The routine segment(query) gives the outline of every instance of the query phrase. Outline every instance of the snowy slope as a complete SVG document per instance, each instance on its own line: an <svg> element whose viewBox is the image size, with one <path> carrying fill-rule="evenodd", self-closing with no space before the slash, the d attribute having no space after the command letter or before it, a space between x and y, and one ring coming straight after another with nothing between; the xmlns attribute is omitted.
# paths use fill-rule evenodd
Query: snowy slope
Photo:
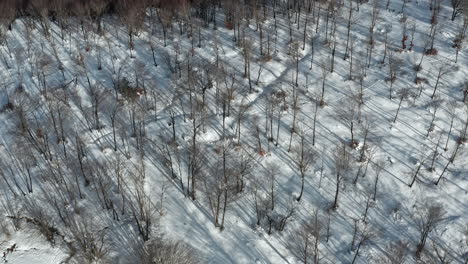
<svg viewBox="0 0 468 264"><path fill-rule="evenodd" d="M351 246L356 223L360 232L371 230L374 235L360 250L355 263L379 263L389 252L388 246L401 240L408 243L408 256L405 263L417 263L414 253L420 234L417 226L419 215L428 205L440 204L445 212L442 223L430 233L422 263L437 263L436 247L455 263L464 263L468 251L464 232L468 224L468 156L466 144L461 144L453 163L449 163L468 117L468 105L462 101L468 74L468 51L462 47L455 64L455 50L452 45L463 16L451 21L450 1L442 1L434 46L439 54L424 56L419 73L414 70L424 52L431 27L429 1L419 0L408 2L405 10L408 33L415 24L414 47L401 50L403 19L401 0L392 0L387 10L382 0L374 33L375 45L369 67L364 63L373 4L364 2L354 11L352 29L354 60L353 75L367 73L362 82L364 103L361 107L361 120L353 116L357 148L346 147L353 156L352 167L341 183L338 209L330 209L335 197L336 187L334 154L341 141L350 142L349 122L342 121L361 84L357 78L349 80L350 60L344 60L347 31L348 1L337 11L336 44L334 71L326 74L324 105L318 107L315 146L311 146L316 102L321 93L324 72L321 67L331 60L331 45L325 44L326 24L323 5L319 27L308 18L307 40L302 50L303 25L293 23L291 36L286 14L278 14L277 38L274 33L275 24L271 17L263 22L263 30L271 35L271 60L263 62L259 55L259 33L253 18L245 30L246 38L252 42L251 69L253 92L249 94L249 82L244 76L244 59L241 48L233 42L233 31L224 26L224 15L219 11L216 31L212 25L200 28L201 47L197 47L198 35L179 34L177 22L168 34L168 45L164 47L161 27L156 27L154 36L150 36L148 21L134 40L135 50L129 51L126 30L114 17L105 17L103 36L88 31L87 41L77 26L62 38L59 26L51 22L51 36L48 40L38 28L27 34L27 19L15 20L12 31L6 31L7 44L1 45L0 82L0 155L3 179L2 188L2 226L12 234L0 237L4 263L84 263L90 260L80 257L76 236L60 217L74 223L86 223L82 229L103 239L107 255L97 263L138 263L138 230L129 204L126 213L121 214L122 196L116 174L118 161L124 164L122 183L130 201L139 194L138 184L142 184L154 217L153 235L163 234L165 239L185 241L199 252L203 263L302 263L291 251L291 244L299 235L296 231L303 222L311 222L315 211L329 229L329 240L324 227L320 248L321 263L352 263L357 248ZM225 121L225 134L234 142L228 146L231 157L242 154L252 158L251 169L245 180L245 190L233 196L227 208L224 229L216 227L209 203L210 189L200 181L195 202L186 191L189 168L186 153L190 150L193 124L190 118L188 91L190 84L184 71L188 61L200 77L192 85L204 82L208 71L213 74L212 87L206 90L206 108L196 121L204 120L197 134L204 166L201 175L208 177L220 164L223 129L222 105L216 106L217 90L226 87L220 69L235 77L235 93L232 100L232 113ZM68 153L66 159L59 140L51 140L56 158L49 162L20 137L20 122L15 111L6 109L9 100L23 106L34 132L36 125L54 137L49 109L57 106L64 115ZM304 195L299 203L295 199L300 195L301 181L293 151L288 151L293 115L292 98L293 90L301 95L295 130L306 133L305 142L317 153L316 161L306 173ZM291 207L295 210L283 231L275 230L269 235L266 216L257 227L254 188L256 180L262 182L261 193L267 201L271 179L266 172L276 163L278 171L274 179L276 206L270 217L286 214ZM143 83L152 93L139 97L137 104L123 102L118 115L118 151L114 151L113 134L110 113L115 102L114 80L126 77L132 84ZM20 229L14 231L11 216L31 217L41 215L59 231L52 246L37 229L35 224L22 220ZM264 128L272 92L280 90L287 94L280 121L273 112L273 142L268 142ZM389 55L383 65L385 33L394 58L401 61L396 70L397 77L393 85L393 99L389 98ZM176 123L177 146L172 149L176 173L173 179L164 152L164 140L172 137L171 114ZM107 94L99 109L102 127L90 129L94 120L90 85ZM145 123L144 159L130 127L134 108L136 119ZM14 157L29 154L36 156L31 167L33 192L27 193L24 168ZM86 172L92 179L89 186L82 177L76 157L76 138L81 138L85 151ZM290 37L299 43L299 86L295 88L296 67L288 49ZM370 125L366 157L372 157L371 162L357 162L364 143L361 127L367 121ZM97 178L104 176L110 200L117 213L103 205ZM249 106L241 125L241 145L237 147L237 114L242 103ZM59 175L75 195L62 193L54 182ZM393 123L400 102L398 92L406 88L414 95L402 101L397 118ZM377 165L384 167L379 176L375 201L371 198L375 188ZM255 125L259 126L263 153L258 153ZM155 44L158 67L154 66L149 40ZM171 73L171 67L177 68L176 59L180 62L182 73ZM430 131L435 101L440 104ZM354 184L355 176L365 168L367 173ZM292 146L300 145L300 135L294 134ZM49 92L41 88L44 73ZM437 81L437 73L443 65L445 73ZM155 106L144 112L140 110L153 103L156 97ZM73 254L67 243L73 244L79 253ZM438 81L437 97L430 98ZM418 175L413 186L409 187L416 170ZM415 84L416 77L426 80L420 85ZM369 203L366 221L361 221ZM306 16L303 11L299 20L304 23ZM455 114L451 129L451 110ZM102 70L97 70L102 55ZM14 243L16 248L11 252L7 251ZM78 198L78 185L83 195ZM314 42L312 67L312 36ZM261 66L259 82L255 83ZM444 177L435 185L442 172Z"/></svg>

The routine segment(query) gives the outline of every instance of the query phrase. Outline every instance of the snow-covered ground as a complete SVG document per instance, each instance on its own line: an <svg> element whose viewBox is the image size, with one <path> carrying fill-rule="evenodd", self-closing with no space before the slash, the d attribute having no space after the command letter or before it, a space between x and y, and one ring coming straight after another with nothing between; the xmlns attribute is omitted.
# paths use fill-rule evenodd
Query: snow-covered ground
<svg viewBox="0 0 468 264"><path fill-rule="evenodd" d="M434 42L437 55L424 55L420 71L414 70L430 43L431 13L428 0L414 0L407 3L403 14L401 0L391 0L388 10L385 1L380 1L374 34L375 45L368 68L365 61L373 9L371 2L353 6L351 29L354 79L350 80L350 57L344 61L350 1L337 7L334 70L330 71L333 43L325 43L333 27L333 19L326 20L325 3L320 10L320 24L316 27L316 14L301 13L299 27L292 16L290 31L287 14L278 13L276 27L270 9L262 27L264 54L269 40L270 61L260 57L259 31L254 17L245 28L246 39L252 43L251 62L252 93L244 73L244 50L233 41L234 31L226 28L222 11L217 14L217 28L194 26L193 34L179 33L179 25L175 20L164 47L162 27L156 22L152 37L148 20L134 40L134 50L129 50L127 29L112 17L105 17L103 36L87 30L85 39L77 21L70 22L71 29L63 34L56 23L50 22L50 37L45 37L37 20L36 28L29 32L27 18L17 19L0 47L0 162L2 217L0 240L4 263L84 263L75 230L95 236L95 241L104 241L105 256L99 263L139 263L136 247L140 240L131 203L123 200L147 199L154 220L152 236L163 235L164 239L184 241L198 251L204 263L301 263L292 251L292 244L300 235L297 230L305 222L313 222L315 212L323 224L319 248L321 263L351 263L364 232L373 234L361 247L355 263L383 263L391 252L390 246L400 241L408 244L406 263L416 263L415 251L420 238L421 213L432 205L441 205L444 211L443 219L429 234L421 263L442 263L437 256L444 256L453 263L466 263L468 216L468 155L466 144L461 144L453 162L449 163L468 118L468 105L462 101L468 74L468 51L462 47L455 62L454 40L464 18L460 15L452 22L450 0L442 1ZM215 225L209 199L216 191L212 181L222 170L222 150L227 144L228 159L238 162L241 155L251 160L243 191L230 195L223 231ZM114 151L112 116L116 103L115 82L123 77L147 91L135 101L127 100L120 94L116 123L118 151ZM302 188L297 156L289 149L292 123L296 126L292 141L293 150L299 146L301 132L308 147L316 153L314 162L306 173L303 198L296 202ZM196 200L191 200L187 187L194 122L198 126L197 138L200 164ZM344 141L353 160L341 183L337 209L332 210L337 184L334 156ZM255 199L271 200L270 185L275 189L275 209L257 225ZM48 242L35 223L25 219L41 217L55 229L55 245ZM224 139L222 108L219 93L229 90L231 81L235 91L231 96L230 114L225 120ZM286 214L289 209L294 211L283 231L269 229L268 219ZM390 100L389 59L392 55L396 62L392 96ZM298 42L299 77L295 88L296 64L290 39ZM270 107L272 112L273 141L268 142L265 129ZM132 119L146 128L143 139L133 134ZM238 114L244 106L248 107L241 122L241 144L237 144ZM206 101L205 105L190 118L191 100ZM175 121L177 146L163 143L172 138L171 115ZM98 102L99 129L93 126L95 98ZM363 72L363 105L356 99L361 87L359 77ZM39 154L36 147L50 140L46 155ZM294 122L293 105L294 92L299 98L297 117ZM268 104L278 91L285 91L286 98ZM349 147L351 120L357 147ZM407 49L402 49L402 29L407 26ZM57 127L67 135L64 145L57 137ZM79 162L79 145L84 149L84 170ZM316 108L320 96L325 82L324 105ZM256 125L259 131L263 153L257 149ZM308 21L306 40L302 50L305 17ZM362 128L366 123L370 129L365 143ZM14 229L12 216L19 217L19 228ZM172 179L168 158L172 159L175 175ZM28 175L32 175L32 192L28 192ZM357 162L364 146L366 160ZM149 40L155 47L155 68ZM315 146L311 146L316 115ZM22 132L23 113L28 127ZM413 48L409 48L414 24ZM404 90L410 95L399 101ZM376 186L376 171L382 169ZM204 85L206 92L193 91ZM89 175L89 185L81 174ZM64 126L54 123L62 118ZM385 53L386 34L389 48ZM431 98L437 82L436 96ZM415 172L418 176L410 188ZM272 178L271 169L278 169ZM366 171L365 177L355 175ZM258 182L259 193L254 194Z"/></svg>

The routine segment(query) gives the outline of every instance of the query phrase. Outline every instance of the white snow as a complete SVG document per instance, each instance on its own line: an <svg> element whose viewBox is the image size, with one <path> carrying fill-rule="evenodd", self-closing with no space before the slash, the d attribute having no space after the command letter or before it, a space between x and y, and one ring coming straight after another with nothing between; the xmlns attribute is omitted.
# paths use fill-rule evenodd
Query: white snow
<svg viewBox="0 0 468 264"><path fill-rule="evenodd" d="M61 41L59 26L52 24L52 39L48 42L38 30L33 31L31 51L27 53L24 19L17 20L6 34L10 50L21 50L22 58L11 54L5 45L0 46L0 51L4 56L0 64L0 110L6 103L6 94L11 96L19 83L45 106L44 95L40 92L36 63L43 53L54 61L47 73L47 81L51 90L71 81L86 68L91 83L114 93L112 81L120 74L135 83L134 63L138 61L144 65L146 84L157 92L161 99L157 106L157 122L152 111L147 117L147 138L159 144L160 134L171 136L169 106L176 105L177 140L181 145L178 149L182 152L191 139L192 120L188 118L189 106L171 97L185 83L171 72L162 54L168 53L174 58L174 44L179 43L181 60L208 61L214 65L218 45L220 61L227 71L236 74L239 92L234 99L232 114L226 120L226 133L236 141L236 106L246 102L250 107L242 124L242 146L254 159L255 164L244 194L228 206L224 231L215 226L206 198L200 190L195 202L182 192L179 179L172 179L159 158L148 154L145 160L145 188L154 204L159 203L164 185L163 210L159 222L160 230L167 238L185 241L199 251L204 258L203 263L299 263L288 248L289 236L303 221L311 221L315 209L326 219L326 211L333 201L336 183L333 168L332 151L341 140L350 141L349 129L336 119L336 110L350 100L348 96L359 89L359 81L349 81L349 60L343 60L346 35L347 0L338 17L335 71L326 76L325 107L319 108L315 151L319 152L319 159L307 174L304 196L300 202L294 202L296 212L283 231L267 235L267 225L257 226L254 204L250 188L251 180L265 171L266 164L278 164L280 170L276 179L277 203L276 214L284 213L289 202L299 195L301 180L288 149L292 114L291 106L282 114L278 147L270 142L270 150L265 156L254 152L256 141L253 132L255 122L263 130L265 122L265 98L273 90L283 89L289 93L286 101L290 104L295 66L287 52L289 33L285 18L279 14L278 37L276 44L271 43L272 59L265 63L258 85L253 84L255 93L248 94L249 84L243 76L244 62L240 49L232 42L233 32L223 27L223 14L218 14L218 29L202 28L202 46L191 55L191 41L186 35L180 36L176 25L173 33L169 33L168 46L163 48L162 39L156 38L158 67L154 67L146 33L135 38L134 58L129 54L125 27L111 26L113 18L105 18L105 36L89 35L91 51L85 51L86 44L78 29ZM468 223L468 155L466 144L462 145L454 163L450 165L439 185L434 185L456 147L456 140L468 115L467 106L461 102L463 85L468 75L468 51L461 50L456 64L452 45L461 16L451 22L450 0L443 0L435 46L439 55L425 57L418 77L427 79L420 97L403 101L396 123L392 122L399 103L396 92L406 87L417 93L419 88L414 82L416 76L413 66L419 62L430 25L429 1L410 1L406 8L408 20L416 25L413 50L393 53L404 64L397 69L398 77L393 86L394 98L389 100L388 63L382 64L385 32L392 47L401 48L401 0L391 0L390 11L382 7L375 34L376 43L371 64L364 81L365 104L362 109L363 115L372 121L372 144L375 148L373 161L383 161L386 166L379 179L377 198L368 211L367 225L378 232L378 237L360 251L357 263L377 263L377 256L382 256L389 244L400 240L409 242L412 251L419 239L416 224L416 208L428 201L441 204L446 212L445 223L430 234L430 239L443 246L455 263L461 263L463 232ZM331 235L328 243L323 241L320 246L323 263L350 263L355 255L348 250L353 234L353 219L360 219L364 212L368 193L372 193L375 179L375 167L369 166L366 177L360 177L357 185L352 184L355 173L342 184L338 210L331 213ZM103 129L89 131L78 102L86 108L92 106L87 92L88 82L81 73L76 86L73 81L66 89L74 98L70 102L71 110L67 118L74 126L73 131L83 139L89 161L97 164L115 159L119 152L113 151L111 122L102 114ZM84 212L78 219L87 218L96 230L106 230L110 251L110 263L134 263L123 238L136 228L130 215L121 216L120 222L113 220L112 210L103 209L92 187L83 187L85 198L65 210L74 215L79 208ZM2 263L24 264L31 263L63 263L70 256L67 247L60 239L55 246L50 245L32 224L23 223L21 229L0 236L2 253L16 243L16 249L2 257ZM306 141L311 142L315 106L312 97L321 91L321 64L330 59L328 46L324 45L325 22L321 20L320 37L316 43L313 68L309 70L311 57L310 37L315 34L315 24L308 25L308 38L300 60L299 89L303 91L298 124L308 134ZM209 149L215 148L222 139L222 109L215 110L215 89L208 89L206 97L209 105L206 125L199 129L198 142ZM356 22L353 26L355 66L354 73L358 73L359 59L365 55L371 5L364 2L354 14ZM0 159L7 164L11 162L9 152L13 151L15 124L10 121L11 113L4 110L0 115ZM426 136L432 116L429 106L439 67L445 64L452 69L440 79L437 96L442 103L437 112L433 131ZM42 166L33 169L35 191L24 196L45 205L45 194L54 192L50 183L40 178ZM251 21L250 28L246 30L247 38L255 42L251 68L252 82L256 81L258 70L258 34L255 30L255 22ZM443 150L450 124L450 102L456 102L453 130L448 141L448 151ZM427 170L432 158L431 153L440 136L441 141L434 171ZM423 157L427 159L414 185L410 189L411 176ZM67 229L49 207L52 224L65 234ZM48 118L44 106L24 105L38 113L38 118ZM137 164L139 154L133 144L128 164ZM98 72L96 45L101 48L103 69ZM13 200L12 193L2 185L2 201ZM3 205L0 221L7 224L10 213ZM64 69L64 79L57 67L53 46ZM358 158L363 139L356 131L356 137L360 144L352 153ZM293 32L302 46L302 27ZM182 180L186 184L187 168L182 166ZM113 199L118 201L119 195L112 184ZM267 151L267 142L262 132L262 148ZM122 119L129 124L129 113L122 113ZM18 201L19 215L26 213ZM414 254L410 253L409 263L415 262ZM84 58L82 66L76 64L80 57ZM322 180L320 170L322 159L324 167ZM293 145L298 143L299 137L294 135ZM214 151L206 151L203 156L213 155ZM182 110L188 114L185 121L182 115ZM273 131L276 138L276 118ZM67 142L71 152L73 143ZM272 21L268 21L268 27L273 27Z"/></svg>

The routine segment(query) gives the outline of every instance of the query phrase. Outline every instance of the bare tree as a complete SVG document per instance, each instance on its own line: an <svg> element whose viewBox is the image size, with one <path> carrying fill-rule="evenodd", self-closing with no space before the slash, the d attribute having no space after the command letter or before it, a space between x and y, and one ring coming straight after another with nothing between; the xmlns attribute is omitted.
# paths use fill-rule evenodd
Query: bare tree
<svg viewBox="0 0 468 264"><path fill-rule="evenodd" d="M430 110L432 109L431 118L427 133L426 132L426 137L429 137L430 133L434 130L434 124L436 117L437 112L440 106L443 102L444 101L438 100L433 100L428 106L429 110L427 111L431 112Z"/></svg>
<svg viewBox="0 0 468 264"><path fill-rule="evenodd" d="M437 55L438 53L437 49L434 48L434 46L436 38L437 33L439 29L437 23L433 23L431 26L431 30L429 36L428 35L429 41L428 39L429 44L427 49L426 49L424 53L427 55ZM434 19L436 19L436 15L434 13L433 18ZM440 0L435 0L438 1L440 4ZM435 13L438 14L438 13L439 12ZM419 65L421 65L420 63Z"/></svg>
<svg viewBox="0 0 468 264"><path fill-rule="evenodd" d="M404 50L407 48L406 42L408 38L407 18L407 16L406 14L402 12L403 13L402 17L399 22L403 25L401 26L402 30L402 39L401 41L402 45L401 49ZM408 0L404 0L404 6Z"/></svg>
<svg viewBox="0 0 468 264"><path fill-rule="evenodd" d="M412 51L414 46L414 38L416 31L416 23L411 23L410 34L411 38L410 39L410 44L409 51Z"/></svg>
<svg viewBox="0 0 468 264"><path fill-rule="evenodd" d="M456 64L458 61L459 51L464 48L464 43L466 39L466 35L468 27L468 18L464 18L463 23L462 25L458 25L456 38L454 39L452 48L453 46L456 50L456 54L455 61ZM459 0L451 0L454 1L461 1Z"/></svg>
<svg viewBox="0 0 468 264"><path fill-rule="evenodd" d="M385 252L385 256L380 259L382 263L387 264L401 264L406 263L406 259L408 258L408 243L400 240L390 244L386 248Z"/></svg>
<svg viewBox="0 0 468 264"><path fill-rule="evenodd" d="M235 167L237 164L232 157L231 151L232 145L227 140L223 139L216 151L219 155L215 158L217 159L211 169L211 175L204 178L205 190L205 194L207 195L210 205L211 210L215 219L215 226L219 226L222 231L224 229L225 217L228 206L234 201L235 196L234 196L237 184L235 174L237 173Z"/></svg>
<svg viewBox="0 0 468 264"><path fill-rule="evenodd" d="M460 250L464 264L468 263L468 225L466 226L465 226L463 231L462 232L464 236L464 238L460 246Z"/></svg>
<svg viewBox="0 0 468 264"><path fill-rule="evenodd" d="M143 251L140 258L142 264L196 264L202 261L199 256L199 253L191 247L183 242L179 241L172 241L162 238L157 238L149 241L144 244Z"/></svg>
<svg viewBox="0 0 468 264"><path fill-rule="evenodd" d="M350 44L349 51L349 74L348 78L349 80L353 80L355 78L355 74L353 74L355 71L353 66L355 65L354 62L354 54L355 48L354 46L356 42L356 38L353 34L352 36L351 34L349 46ZM358 71L358 73L361 73L361 71Z"/></svg>
<svg viewBox="0 0 468 264"><path fill-rule="evenodd" d="M418 210L416 218L416 222L419 233L420 238L418 243L416 247L415 256L419 259L424 248L429 234L441 224L445 216L445 212L442 206L438 204L431 204L427 202Z"/></svg>
<svg viewBox="0 0 468 264"><path fill-rule="evenodd" d="M334 170L336 177L336 188L334 202L333 201L332 209L336 210L338 206L338 202L339 194L341 186L341 183L346 175L349 171L351 167L351 154L347 151L346 146L347 145L343 142L341 145L336 147L333 153L334 165Z"/></svg>
<svg viewBox="0 0 468 264"><path fill-rule="evenodd" d="M397 94L399 99L399 103L395 116L393 120L393 122L394 124L397 120L398 114L399 112L403 101L408 99L413 95L410 89L408 88L403 88L399 90Z"/></svg>
<svg viewBox="0 0 468 264"><path fill-rule="evenodd" d="M94 231L98 228L90 221L90 218L85 218L88 216L80 217L76 216L72 216L69 226L70 231L80 250L80 252L85 261L89 262L98 261L105 261L107 256L109 252L108 240L106 237L105 229L97 231Z"/></svg>
<svg viewBox="0 0 468 264"><path fill-rule="evenodd" d="M220 215L223 209L222 207L224 195L223 194L224 188L223 184L222 165L220 160L217 160L212 167L211 165L209 176L203 178L203 183L205 188L204 192L207 197L209 207L214 218L214 224L216 227L220 227Z"/></svg>
<svg viewBox="0 0 468 264"><path fill-rule="evenodd" d="M242 49L242 54L244 58L244 78L248 78L249 87L249 91L251 94L252 90L252 85L250 69L252 52L252 44L249 40L245 39L244 38ZM244 33L243 33L244 35L246 34Z"/></svg>
<svg viewBox="0 0 468 264"><path fill-rule="evenodd" d="M354 264L356 261L359 255L360 250L362 246L368 245L371 240L377 235L367 227L362 231L361 231L356 250L355 254L351 263Z"/></svg>
<svg viewBox="0 0 468 264"><path fill-rule="evenodd" d="M300 261L305 264L310 263L319 263L320 258L320 254L319 247L323 234L324 228L324 224L321 219L319 219L318 213L315 211L313 215L313 219L307 222L302 223L300 227L296 230L291 233L288 245L288 248L296 258Z"/></svg>
<svg viewBox="0 0 468 264"><path fill-rule="evenodd" d="M298 87L298 81L299 71L300 65L299 65L301 57L300 46L299 42L295 41L294 42L290 44L291 46L290 50L291 49L290 53L291 59L294 63L296 72L295 73L295 86Z"/></svg>
<svg viewBox="0 0 468 264"><path fill-rule="evenodd" d="M256 226L260 226L262 221L266 215L270 202L267 196L263 195L265 191L266 184L263 175L261 176L253 177L253 179L251 185L250 185L254 203L256 216Z"/></svg>
<svg viewBox="0 0 468 264"><path fill-rule="evenodd" d="M324 101L325 93L325 89L327 77L329 72L328 68L328 64L326 62L322 62L321 64L322 76L321 74L322 80L322 86L320 100L320 105L323 106L325 105L325 99Z"/></svg>
<svg viewBox="0 0 468 264"><path fill-rule="evenodd" d="M343 59L345 60L349 57L348 52L350 48L353 48L353 44L352 42L350 46L351 32L351 30L352 26L355 22L353 18L353 11L354 9L352 3L353 5L353 1L349 1L349 12L347 18L347 37L345 51Z"/></svg>
<svg viewBox="0 0 468 264"><path fill-rule="evenodd" d="M375 27L379 18L380 14L380 9L379 2L381 1L374 0L372 3L372 9L371 18L369 26L369 32L368 53L368 58L367 67L369 68L371 63L373 51L374 45L375 47L374 33Z"/></svg>
<svg viewBox="0 0 468 264"><path fill-rule="evenodd" d="M359 133L362 138L362 145L361 147L358 161L360 162L364 162L370 158L366 155L367 152L368 154L370 150L369 143L371 140L369 137L372 135L373 131L373 124L374 122L367 117L366 117L364 121L365 122L360 123L360 133Z"/></svg>
<svg viewBox="0 0 468 264"><path fill-rule="evenodd" d="M330 73L334 73L335 61L336 48L338 44L338 40L337 42L336 37L334 34L333 39L330 44L331 54L330 71ZM336 23L335 26L333 30L335 32L336 27Z"/></svg>
<svg viewBox="0 0 468 264"><path fill-rule="evenodd" d="M236 128L237 142L238 145L240 145L241 141L241 132L242 122L247 114L248 108L249 110L250 105L244 102L244 100L242 100L242 102L238 105L238 109L236 115L236 124L237 122Z"/></svg>
<svg viewBox="0 0 468 264"><path fill-rule="evenodd" d="M434 171L435 169L435 162L437 158L439 155L439 148L442 137L442 133L441 132L438 138L437 142L434 147L434 149L431 156L432 156L431 163L428 169L430 171Z"/></svg>
<svg viewBox="0 0 468 264"><path fill-rule="evenodd" d="M346 98L346 99L342 101L339 103L339 107L337 110L336 118L345 126L349 129L350 134L349 145L353 148L357 147L358 143L355 139L355 125L357 121L358 113L357 114L358 107L356 102L351 98Z"/></svg>
<svg viewBox="0 0 468 264"><path fill-rule="evenodd" d="M450 125L449 129L447 133L447 139L444 147L444 151L446 151L448 150L448 146L452 133L453 126L455 117L456 106L456 102L450 102L448 107L449 111L450 119Z"/></svg>
<svg viewBox="0 0 468 264"><path fill-rule="evenodd" d="M253 164L254 160L250 153L249 153L245 150L243 150L234 157L232 168L231 168L233 172L235 179L235 187L236 193L241 193L243 192L246 185L246 179L250 178L251 175L252 177L252 170L254 166Z"/></svg>
<svg viewBox="0 0 468 264"><path fill-rule="evenodd" d="M155 220L155 209L153 204L143 185L144 177L144 167L139 167L136 171L136 173L133 180L135 187L131 203L132 216L137 226L138 231L141 237L145 241L150 240L153 230L153 223Z"/></svg>
<svg viewBox="0 0 468 264"><path fill-rule="evenodd" d="M276 135L275 146L278 146L279 142L280 133L281 119L284 111L287 110L288 105L286 100L287 94L285 91L281 90L279 91L275 91L273 94L273 99L272 104L273 102L273 108L276 108L277 112L276 120L277 122ZM271 139L273 139L272 126L270 129L271 135ZM270 120L270 125L272 125L272 120Z"/></svg>
<svg viewBox="0 0 468 264"><path fill-rule="evenodd" d="M394 53L391 51L390 50L388 54L389 66L389 76L387 80L390 82L389 93L389 99L391 100L392 98L393 86L395 82L397 79L397 71L398 69L401 65L401 61L394 57Z"/></svg>
<svg viewBox="0 0 468 264"><path fill-rule="evenodd" d="M422 167L423 167L429 156L428 157L425 153L421 153L422 157L420 159L417 164L417 166L412 173L412 178L411 182L408 186L411 188L417 179Z"/></svg>
<svg viewBox="0 0 468 264"><path fill-rule="evenodd" d="M275 203L277 194L276 193L276 188L277 190L276 183L276 179L279 173L279 168L278 164L272 163L268 163L266 166L264 173L267 185L266 188L268 190L269 202L270 200L269 206L269 208L272 212L275 208Z"/></svg>
<svg viewBox="0 0 468 264"><path fill-rule="evenodd" d="M134 42L134 37L142 27L144 16L145 15L144 8L144 1L126 1L124 0L119 2L118 9L119 13L121 14L121 18L127 27L127 31L129 42L128 44L131 58L133 58Z"/></svg>
<svg viewBox="0 0 468 264"><path fill-rule="evenodd" d="M462 9L462 0L451 0L452 10L451 20L454 21L455 19L461 11Z"/></svg>
<svg viewBox="0 0 468 264"><path fill-rule="evenodd" d="M288 153L291 149L292 145L293 136L297 131L295 130L297 130L296 126L298 113L300 109L302 101L301 101L299 96L300 92L295 86L293 86L291 100L292 100L291 105L293 118L290 130L290 137L288 149Z"/></svg>
<svg viewBox="0 0 468 264"><path fill-rule="evenodd" d="M306 136L304 131L301 131L300 136L300 142L298 146L294 150L294 159L298 169L301 179L301 190L299 195L296 200L299 201L301 200L304 190L305 180L307 171L308 171L315 161L316 157L316 154L306 142L305 139Z"/></svg>
<svg viewBox="0 0 468 264"><path fill-rule="evenodd" d="M313 103L315 107L313 119L313 123L312 140L312 145L315 146L316 140L316 127L318 115L319 107L321 105L320 96L319 94L315 93L313 100Z"/></svg>
<svg viewBox="0 0 468 264"><path fill-rule="evenodd" d="M6 25L6 26L11 32L12 28L12 24L15 18L15 14L16 10L15 6L15 2L10 0L11 1L5 0L0 3L0 10L2 10L2 14L0 17L0 25ZM2 37L0 33L0 35L0 40Z"/></svg>
<svg viewBox="0 0 468 264"><path fill-rule="evenodd" d="M385 162L383 161L376 161L373 165L375 173L374 191L373 192L372 198L375 202L376 200L378 183L380 174L384 170L385 166Z"/></svg>
<svg viewBox="0 0 468 264"><path fill-rule="evenodd" d="M436 82L434 86L434 88L433 92L431 96L431 100L432 98L433 100L436 95L437 89L442 76L443 76L450 72L449 71L448 67L445 65L440 65L437 72Z"/></svg>

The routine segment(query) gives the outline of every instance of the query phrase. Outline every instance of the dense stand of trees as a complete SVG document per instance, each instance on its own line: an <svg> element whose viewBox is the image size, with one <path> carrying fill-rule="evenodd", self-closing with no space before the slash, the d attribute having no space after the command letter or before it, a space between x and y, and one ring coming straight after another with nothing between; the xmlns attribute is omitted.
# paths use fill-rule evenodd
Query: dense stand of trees
<svg viewBox="0 0 468 264"><path fill-rule="evenodd" d="M135 258L142 263L201 263L198 254L190 245L167 240L158 233L159 220L164 214L165 184L155 187L150 180L155 169L184 197L205 208L217 228L224 231L230 212L240 200L251 200L252 225L270 234L288 229L290 236L287 248L302 263L318 263L327 255L323 246L335 232L335 220L339 220L343 196L367 177L371 183L356 209L363 207L363 216L358 219L345 219L353 225L350 262L357 262L365 248L380 236L368 215L380 199L382 178L386 176L385 162L373 156L380 142L375 139L374 120L362 114L367 101L364 87L372 67L385 67L388 99L397 107L389 124L398 125L402 110L422 97L423 86L431 85L429 127L421 133L438 138L429 153L422 153L407 177L410 189L418 183L424 170L438 172L433 184L440 185L468 140L468 110L460 120L454 118L457 104L467 108L468 87L465 82L452 103L450 127L445 141L443 131L434 130L437 115L443 102L439 98L442 83L458 63L458 57L466 42L467 18L460 18L461 1L452 0L451 23L457 23L457 34L453 42L454 60L437 68L430 81L422 77L424 58L438 55L439 23L442 0L431 0L428 9L430 28L422 40L413 38L418 26L407 23L407 0L402 1L401 39L396 47L386 31L383 39L376 35L376 30L383 12L390 9L392 1L370 1L366 40L353 35L364 1L268 0L246 0L237 2L228 0L84 0L24 1L4 0L0 2L0 44L1 62L11 75L12 82L0 80L0 91L5 100L0 111L10 125L0 160L0 177L7 200L1 205L16 230L25 222L35 227L52 243L69 236L74 240L65 243L76 258L89 262L107 258L116 239L123 237ZM443 223L445 213L439 204L429 203L414 209L414 241L385 241L389 250L377 259L382 263L403 263L406 258L413 258L426 263L463 257L468 245L456 249L456 255L430 235ZM312 182L319 182L319 190L324 177L333 188L326 207L318 208L296 228L288 228L298 214L298 205L308 198L305 191ZM336 119L349 133L328 151L318 147L330 144L315 136L323 111L331 108ZM281 49L287 55L292 77L273 85L261 93L264 69ZM332 88L328 79L343 62L346 66L347 78L357 87L335 106L331 105ZM295 176L293 195L281 191L285 171L276 162L264 163L263 158L284 147ZM224 58L222 40L214 33L207 42L207 31L215 31L225 26L238 50L239 69L233 69ZM415 88L399 81L406 77L401 71L403 63L397 55L403 51L411 51L418 40L422 49L412 66ZM161 67L169 72L169 87L162 87L150 74ZM76 44L84 46L83 50L71 51L71 61L62 61L58 46L70 47ZM253 112L249 96L257 92L263 113ZM24 47L12 49L11 34L21 34L25 40ZM92 210L94 206L106 220L104 225L89 219ZM319 73L314 87L309 87L309 74L302 71L304 67ZM286 27L287 44L282 46L278 26ZM209 44L211 61L196 53ZM207 144L205 136L214 129L219 138ZM152 62L146 65L140 49L147 50ZM43 35L45 42L40 45L34 42L35 34ZM339 39L339 25L344 25L346 39ZM129 55L121 62L116 58L122 51ZM305 106L313 108L313 116L306 116ZM130 224L134 228L122 229L120 223ZM106 73L108 81L95 76ZM314 59L314 54L322 55L320 61ZM438 162L443 168L436 171ZM375 52L380 47L384 53Z"/></svg>

